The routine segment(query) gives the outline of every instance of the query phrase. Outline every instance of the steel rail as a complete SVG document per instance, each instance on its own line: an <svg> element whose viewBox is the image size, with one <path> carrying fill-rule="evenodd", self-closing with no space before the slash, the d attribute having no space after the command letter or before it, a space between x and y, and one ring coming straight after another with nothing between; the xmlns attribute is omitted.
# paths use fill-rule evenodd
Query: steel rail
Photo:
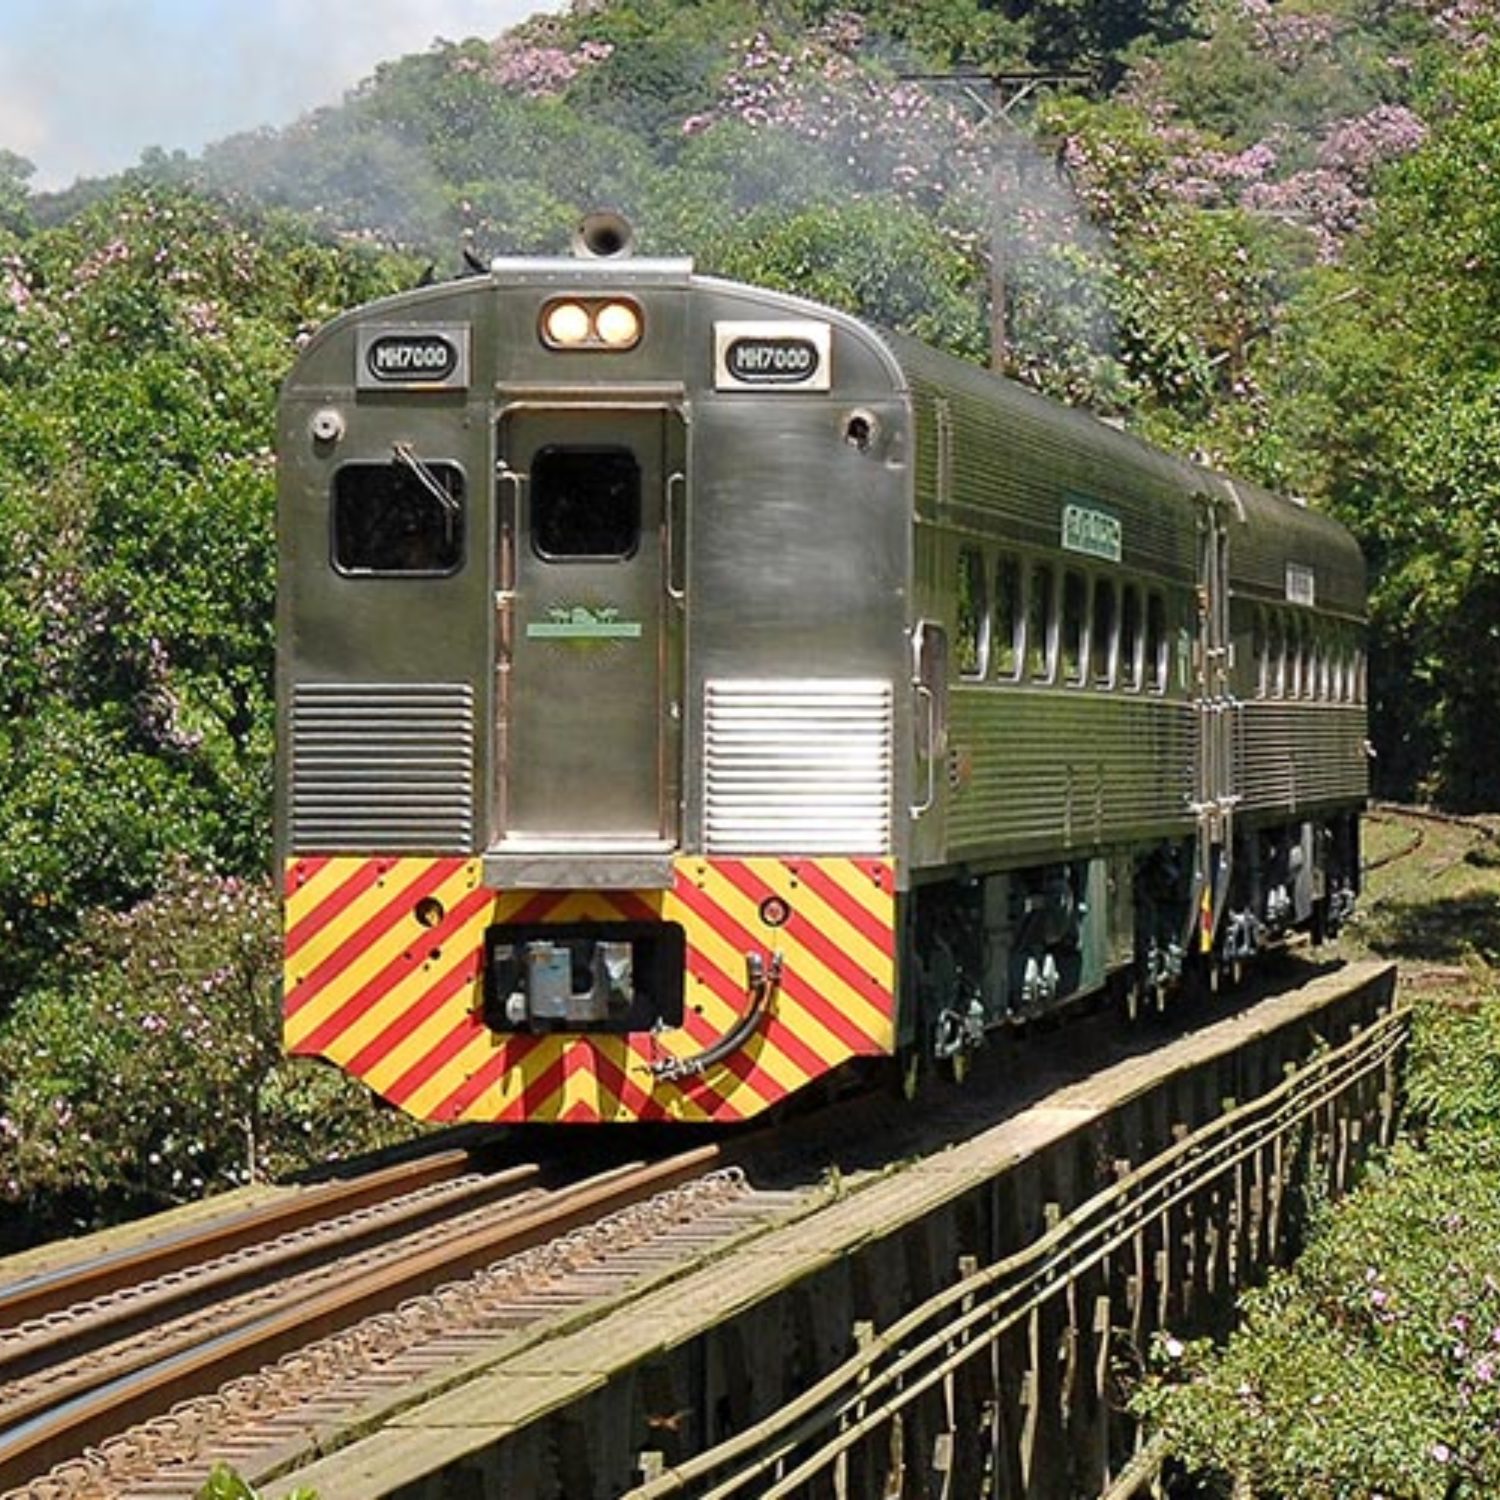
<svg viewBox="0 0 1500 1500"><path fill-rule="evenodd" d="M754 1489L759 1500L785 1495L827 1467L963 1363L981 1353L1073 1281L1134 1241L1146 1227L1294 1130L1353 1084L1389 1066L1404 1044L1409 1017L1405 1009L1389 1012L1351 1041L1320 1056L1266 1094L1224 1113L1093 1197L1023 1250L958 1281L869 1341L849 1359L779 1411L713 1449L678 1464L630 1492L630 1500L654 1500L678 1494L737 1463L745 1465L703 1493L706 1500L722 1500L772 1476L774 1487ZM841 1428L789 1473L776 1475L799 1448L836 1423ZM918 1370L936 1356L942 1361L935 1370ZM937 1331L921 1336L936 1321Z"/></svg>
<svg viewBox="0 0 1500 1500"><path fill-rule="evenodd" d="M183 1353L0 1434L0 1489L13 1487L192 1396L209 1393L228 1380L268 1365L282 1355L402 1303L451 1279L539 1245L629 1205L709 1171L721 1155L718 1145L709 1145L652 1164L631 1163L557 1190L537 1212L476 1230L454 1241L382 1268Z"/></svg>
<svg viewBox="0 0 1500 1500"><path fill-rule="evenodd" d="M450 1149L351 1178L312 1186L286 1198L73 1265L33 1276L0 1288L0 1328L27 1323L147 1280L152 1280L341 1213L351 1212L455 1177L474 1168L473 1155L461 1149Z"/></svg>
<svg viewBox="0 0 1500 1500"><path fill-rule="evenodd" d="M7 1353L5 1332L0 1329L0 1431L201 1342L201 1335L189 1320L221 1307L220 1330L251 1324L261 1315L253 1299L272 1279L316 1275L338 1259L369 1252L461 1213L469 1213L534 1192L539 1166L519 1165L484 1177L458 1178L436 1199L425 1188L417 1201L389 1200L378 1217L360 1217L377 1211L370 1207L327 1221L326 1232L309 1239L309 1227L254 1247L243 1246L191 1273L178 1271L161 1283L147 1283L133 1296L117 1290L103 1307L83 1306L75 1327L54 1314ZM153 1339L126 1342L147 1329Z"/></svg>

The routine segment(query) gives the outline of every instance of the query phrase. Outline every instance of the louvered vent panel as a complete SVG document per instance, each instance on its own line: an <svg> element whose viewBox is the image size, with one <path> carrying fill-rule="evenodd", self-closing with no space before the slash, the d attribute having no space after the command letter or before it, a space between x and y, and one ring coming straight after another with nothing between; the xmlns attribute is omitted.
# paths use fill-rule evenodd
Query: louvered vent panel
<svg viewBox="0 0 1500 1500"><path fill-rule="evenodd" d="M853 680L715 681L705 684L705 849L710 853L883 854L890 849L893 753L892 692L889 682Z"/></svg>
<svg viewBox="0 0 1500 1500"><path fill-rule="evenodd" d="M293 699L291 765L291 839L296 850L419 850L429 852L468 852L473 842L474 710L472 689L465 685L308 685L296 687Z"/></svg>

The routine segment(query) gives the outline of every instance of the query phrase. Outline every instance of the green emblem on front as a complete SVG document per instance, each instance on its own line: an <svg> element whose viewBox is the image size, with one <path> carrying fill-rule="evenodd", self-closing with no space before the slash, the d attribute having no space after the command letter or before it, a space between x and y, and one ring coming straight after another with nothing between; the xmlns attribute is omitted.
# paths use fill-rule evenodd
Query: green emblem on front
<svg viewBox="0 0 1500 1500"><path fill-rule="evenodd" d="M526 628L527 638L534 639L576 641L600 641L638 639L643 635L641 622L621 620L617 607L605 605L593 609L580 605L555 605L548 608L548 619L529 623Z"/></svg>

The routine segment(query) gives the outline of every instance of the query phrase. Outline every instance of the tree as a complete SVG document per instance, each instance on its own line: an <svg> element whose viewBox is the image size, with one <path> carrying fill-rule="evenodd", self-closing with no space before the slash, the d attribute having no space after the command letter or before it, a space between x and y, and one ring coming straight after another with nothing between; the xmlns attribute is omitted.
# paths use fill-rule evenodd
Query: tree
<svg viewBox="0 0 1500 1500"><path fill-rule="evenodd" d="M91 1226L126 1213L152 1210L287 1170L310 1166L411 1133L394 1115L376 1114L364 1092L332 1070L280 1056L278 905L268 882L197 873L180 860L168 869L156 893L123 913L92 912L46 985L31 990L0 1033L0 1197L27 1205L26 1226L33 1235Z"/></svg>

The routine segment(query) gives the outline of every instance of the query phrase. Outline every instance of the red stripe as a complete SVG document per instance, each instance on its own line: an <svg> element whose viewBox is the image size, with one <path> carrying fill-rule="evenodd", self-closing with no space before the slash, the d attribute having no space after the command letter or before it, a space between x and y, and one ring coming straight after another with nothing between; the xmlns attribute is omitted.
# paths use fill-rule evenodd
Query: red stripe
<svg viewBox="0 0 1500 1500"><path fill-rule="evenodd" d="M293 861L288 864L284 873L284 896L289 898L308 882L330 862L330 856L316 856Z"/></svg>
<svg viewBox="0 0 1500 1500"><path fill-rule="evenodd" d="M791 963L787 963L782 973L782 987L790 998L802 1005L828 1029L856 1053L884 1050L875 1039L866 1034L852 1019L812 988ZM744 930L732 917L685 882L680 882L677 894L684 903L692 908L727 941L746 950L761 950L761 943Z"/></svg>
<svg viewBox="0 0 1500 1500"><path fill-rule="evenodd" d="M411 906L437 888L464 864L462 860L446 860L433 863L424 870L420 878L401 890L393 893L377 913L348 937L307 976L287 990L284 1003L286 1016L295 1015L303 1006L372 944L409 914Z"/></svg>
<svg viewBox="0 0 1500 1500"><path fill-rule="evenodd" d="M888 958L894 954L894 944L891 924L875 916L831 876L825 868L810 861L797 865L796 873L801 883L816 895L844 921L860 933L879 953Z"/></svg>
<svg viewBox="0 0 1500 1500"><path fill-rule="evenodd" d="M394 861L387 859L372 859L361 862L343 882L298 923L285 933L285 951L289 961L305 942L323 929L354 901L372 887L392 866Z"/></svg>
<svg viewBox="0 0 1500 1500"><path fill-rule="evenodd" d="M777 1016L774 1004L761 1023L761 1033L801 1071L805 1079L810 1081L828 1071L828 1063L785 1021ZM743 998L743 991L735 995L735 983L702 954L694 955L704 969L703 978L721 997L731 1001ZM743 1080L765 1071L747 1057L747 1071L738 1074ZM766 1080L777 1097L784 1095L785 1089L767 1074Z"/></svg>
<svg viewBox="0 0 1500 1500"><path fill-rule="evenodd" d="M426 984L385 1028L345 1065L346 1070L360 1077L464 985L479 975L479 950L471 948L460 954L457 964ZM396 958L340 1006L299 1044L298 1051L321 1052L403 981L418 975L420 960L409 951ZM419 941L423 950L445 947L470 919L493 901L493 891L481 888L469 893L437 926L427 931Z"/></svg>
<svg viewBox="0 0 1500 1500"><path fill-rule="evenodd" d="M883 1014L889 1014L890 1000L888 991L824 933L805 914L794 911L786 929L789 938L816 957L843 982L873 1004ZM757 905L777 893L752 870L739 861L720 861L714 867L750 900Z"/></svg>

